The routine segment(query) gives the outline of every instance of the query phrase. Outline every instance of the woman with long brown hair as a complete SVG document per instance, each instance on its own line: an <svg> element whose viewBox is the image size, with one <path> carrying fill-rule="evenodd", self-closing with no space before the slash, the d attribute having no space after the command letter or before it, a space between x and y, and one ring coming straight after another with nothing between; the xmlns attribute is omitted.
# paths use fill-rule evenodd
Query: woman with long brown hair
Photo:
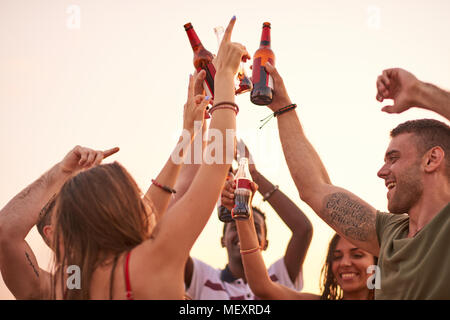
<svg viewBox="0 0 450 320"><path fill-rule="evenodd" d="M54 218L55 275L52 285L54 298L77 299L182 299L184 295L184 266L191 248L207 222L219 195L235 151L223 142L222 149L215 150L215 161L202 164L188 191L179 201L165 212L173 186L179 171L180 163L175 163L171 157L162 172L154 181L154 187L167 195L163 200L150 196L154 208L162 208L153 213L148 200L144 201L138 187L129 173L118 163L102 165L81 173L66 183L62 188L56 200ZM234 17L227 28L217 56L215 82L215 104L221 103L211 115L210 129L226 138L226 130L234 130L237 110L234 106L234 78L241 60L249 55L243 45L229 41L235 21ZM196 119L202 121L207 99L194 97L192 78L186 108L194 108L198 110ZM81 273L80 289L68 289L66 268L73 265L78 266ZM149 220L152 213L158 222L152 231Z"/></svg>

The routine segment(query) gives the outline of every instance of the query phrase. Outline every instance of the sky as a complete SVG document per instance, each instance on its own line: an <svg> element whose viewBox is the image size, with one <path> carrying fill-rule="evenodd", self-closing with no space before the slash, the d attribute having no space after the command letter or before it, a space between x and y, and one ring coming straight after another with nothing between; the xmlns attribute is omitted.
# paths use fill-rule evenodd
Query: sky
<svg viewBox="0 0 450 320"><path fill-rule="evenodd" d="M389 131L406 119L431 118L449 122L429 111L413 109L398 115L390 115L379 111L383 105L376 101L376 78L385 68L398 67L406 69L424 81L433 83L446 90L450 90L450 1L401 0L395 1L380 0L306 1L302 0L254 1L192 1L58 0L0 0L0 147L2 151L0 162L0 208L4 207L11 198L60 160L77 144L97 149L122 148L108 160L124 164L144 192L162 168L181 133L183 106L186 99L189 74L193 72L192 53L183 25L190 21L205 47L215 54L218 46L213 27L226 26L234 14L237 18L231 40L244 44L251 56L258 49L263 21L271 22L272 47L276 58L275 64L282 77L309 139L321 157L334 184L350 190L379 210L387 210L386 189L382 180L377 177L389 140ZM249 146L258 170L285 193L303 210L314 226L314 234L303 269L304 292L319 293L319 277L332 231L300 198L287 168L279 141L276 121L272 120L263 129L258 129L262 119L271 113L268 107L252 105L248 93L235 97L241 109L237 119L237 133ZM227 262L226 251L220 245L222 226L214 212L190 254L217 268L223 268ZM269 248L263 254L267 266L283 256L291 233L270 206L258 194L253 202L267 214ZM41 268L48 269L51 253L34 228L26 239L35 253ZM0 300L14 298L0 278Z"/></svg>

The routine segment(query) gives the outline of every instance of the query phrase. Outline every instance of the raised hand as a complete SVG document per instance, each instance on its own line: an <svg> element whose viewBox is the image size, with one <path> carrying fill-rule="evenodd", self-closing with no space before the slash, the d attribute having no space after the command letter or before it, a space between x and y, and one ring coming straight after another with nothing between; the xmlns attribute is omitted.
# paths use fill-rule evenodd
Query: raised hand
<svg viewBox="0 0 450 320"><path fill-rule="evenodd" d="M192 134L196 134L202 127L204 123L204 114L207 106L210 102L211 97L203 95L203 83L206 74L204 70L202 70L198 73L193 74L195 75L190 75L189 80L188 92L187 101L184 106L183 123L183 128L187 130ZM200 124L201 122L201 126L194 127L197 120Z"/></svg>
<svg viewBox="0 0 450 320"><path fill-rule="evenodd" d="M103 159L104 159L119 151L119 148L117 147L104 151L100 151L91 149L86 147L76 146L69 152L59 164L62 171L66 173L75 174L83 170L88 169L101 163Z"/></svg>
<svg viewBox="0 0 450 320"><path fill-rule="evenodd" d="M251 58L245 47L241 43L231 42L231 36L234 26L236 19L237 18L233 17L230 22L226 29L220 45L216 60L215 62L216 66L217 72L230 72L234 76L237 72L241 61L245 61Z"/></svg>
<svg viewBox="0 0 450 320"><path fill-rule="evenodd" d="M376 85L377 87L377 94L376 98L379 102L383 102L386 99L392 99L394 103L391 105L387 105L382 108L382 111L389 113L400 113L407 110L412 107L418 106L419 103L417 97L417 88L420 82L414 75L407 71L399 68L385 69L377 79Z"/></svg>
<svg viewBox="0 0 450 320"><path fill-rule="evenodd" d="M266 71L271 75L273 79L274 85L273 99L271 103L268 107L274 112L286 106L291 104L291 101L289 97L282 78L275 67L268 62L266 62L265 67Z"/></svg>

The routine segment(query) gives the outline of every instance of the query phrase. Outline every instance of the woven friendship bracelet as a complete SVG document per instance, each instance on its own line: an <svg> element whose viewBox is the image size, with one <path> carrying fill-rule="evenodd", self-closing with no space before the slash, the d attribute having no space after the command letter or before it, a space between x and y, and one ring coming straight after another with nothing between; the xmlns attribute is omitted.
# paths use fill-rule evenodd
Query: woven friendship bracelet
<svg viewBox="0 0 450 320"><path fill-rule="evenodd" d="M284 107L276 111L260 121L265 121L260 127L260 129L271 120L272 117L277 117L284 113L294 109L298 106L295 104L291 104L289 105Z"/></svg>
<svg viewBox="0 0 450 320"><path fill-rule="evenodd" d="M295 109L298 106L295 104L291 104L289 105L284 107L274 112L274 117L277 117L282 114L288 111Z"/></svg>
<svg viewBox="0 0 450 320"><path fill-rule="evenodd" d="M258 247L256 247L256 248L244 250L240 250L241 255L244 255L253 253L258 251L262 248Z"/></svg>
<svg viewBox="0 0 450 320"><path fill-rule="evenodd" d="M234 110L237 116L239 109L238 105L233 102L225 101L214 104L213 107L209 110L209 114L212 115L213 112L218 109L225 109L225 108Z"/></svg>
<svg viewBox="0 0 450 320"><path fill-rule="evenodd" d="M152 180L151 179L152 183L153 184L158 187L169 193L175 194L176 192L177 191L167 186L163 185L160 184L153 179Z"/></svg>

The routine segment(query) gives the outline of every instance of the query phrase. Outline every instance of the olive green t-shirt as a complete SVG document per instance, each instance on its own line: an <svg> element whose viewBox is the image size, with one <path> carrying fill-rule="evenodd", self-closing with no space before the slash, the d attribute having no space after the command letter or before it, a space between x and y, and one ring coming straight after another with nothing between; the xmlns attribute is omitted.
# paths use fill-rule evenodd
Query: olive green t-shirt
<svg viewBox="0 0 450 320"><path fill-rule="evenodd" d="M380 251L378 264L381 275L381 288L375 291L375 299L450 299L450 203L440 212L412 238L408 238L409 228L409 215L392 214L377 212L376 219L376 230L380 247Z"/></svg>

